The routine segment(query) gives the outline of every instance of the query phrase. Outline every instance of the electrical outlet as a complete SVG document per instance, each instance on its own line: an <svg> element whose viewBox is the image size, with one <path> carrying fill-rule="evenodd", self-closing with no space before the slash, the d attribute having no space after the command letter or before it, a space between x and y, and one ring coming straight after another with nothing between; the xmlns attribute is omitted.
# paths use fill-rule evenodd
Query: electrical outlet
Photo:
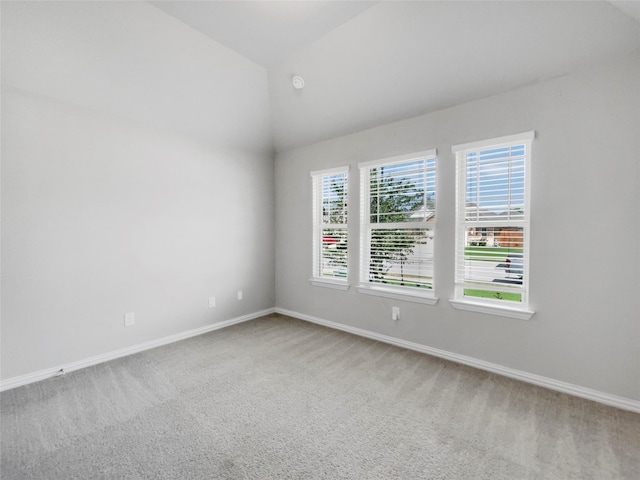
<svg viewBox="0 0 640 480"><path fill-rule="evenodd" d="M400 308L398 307L392 307L392 320L394 321L398 321L400 317Z"/></svg>
<svg viewBox="0 0 640 480"><path fill-rule="evenodd" d="M215 297L209 297L209 302L208 304L209 308L212 308L216 306L216 301Z"/></svg>
<svg viewBox="0 0 640 480"><path fill-rule="evenodd" d="M134 312L124 313L124 326L127 327L135 325L135 314Z"/></svg>
<svg viewBox="0 0 640 480"><path fill-rule="evenodd" d="M242 300L243 298L243 293L240 289L237 294L237 296L238 300Z"/></svg>

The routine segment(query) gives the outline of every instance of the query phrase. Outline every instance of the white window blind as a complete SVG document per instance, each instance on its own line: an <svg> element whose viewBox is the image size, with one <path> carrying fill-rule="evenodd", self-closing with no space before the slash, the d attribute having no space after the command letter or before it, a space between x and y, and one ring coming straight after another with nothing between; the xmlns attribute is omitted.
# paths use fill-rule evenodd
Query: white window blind
<svg viewBox="0 0 640 480"><path fill-rule="evenodd" d="M348 167L311 172L313 187L313 272L312 279L322 279L346 283L348 270L348 233L347 229L348 183Z"/></svg>
<svg viewBox="0 0 640 480"><path fill-rule="evenodd" d="M436 151L431 151L360 164L361 176L361 260L360 283L362 287L381 287L407 291L411 290L415 294L432 296L433 279L436 185Z"/></svg>
<svg viewBox="0 0 640 480"><path fill-rule="evenodd" d="M456 247L455 278L456 286L456 299L499 305L513 306L526 305L528 301L530 215L529 208L529 172L531 144L534 133L523 134L454 147L457 166Z"/></svg>

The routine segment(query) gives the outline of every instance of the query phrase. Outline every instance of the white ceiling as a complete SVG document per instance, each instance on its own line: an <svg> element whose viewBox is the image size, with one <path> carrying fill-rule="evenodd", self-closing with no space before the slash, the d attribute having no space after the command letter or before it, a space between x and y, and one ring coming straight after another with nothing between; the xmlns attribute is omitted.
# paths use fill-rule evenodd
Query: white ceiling
<svg viewBox="0 0 640 480"><path fill-rule="evenodd" d="M270 67L285 60L297 49L306 46L376 3L372 1L337 1L149 1L153 5L179 20L264 67Z"/></svg>
<svg viewBox="0 0 640 480"><path fill-rule="evenodd" d="M613 5L619 9L639 22L640 22L640 0L609 0Z"/></svg>
<svg viewBox="0 0 640 480"><path fill-rule="evenodd" d="M640 52L640 3L613 0L592 2L572 1L541 2L417 1L350 2L345 1L151 2L163 11L266 68L268 73L275 149L280 151L488 96L562 75L613 58ZM293 90L290 81L293 74L302 75L307 83L304 91Z"/></svg>

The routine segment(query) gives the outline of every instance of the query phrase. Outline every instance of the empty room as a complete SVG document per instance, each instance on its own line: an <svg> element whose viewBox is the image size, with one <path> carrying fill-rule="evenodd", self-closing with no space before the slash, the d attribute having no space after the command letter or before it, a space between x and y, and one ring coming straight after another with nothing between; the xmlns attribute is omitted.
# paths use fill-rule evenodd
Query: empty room
<svg viewBox="0 0 640 480"><path fill-rule="evenodd" d="M4 1L0 2L1 50L1 158L0 479L29 479L492 479L637 479L640 471L640 1Z"/></svg>

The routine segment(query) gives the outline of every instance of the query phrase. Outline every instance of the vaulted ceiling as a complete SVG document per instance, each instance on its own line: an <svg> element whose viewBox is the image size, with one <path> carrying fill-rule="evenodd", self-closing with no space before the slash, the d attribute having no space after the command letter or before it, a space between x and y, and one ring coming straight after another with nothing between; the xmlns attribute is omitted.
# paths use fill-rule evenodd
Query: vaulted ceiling
<svg viewBox="0 0 640 480"><path fill-rule="evenodd" d="M627 56L640 60L640 2L608 1L317 1L17 2L1 2L2 88L11 87L141 122L147 125L201 139L220 147L263 152L282 151L490 96ZM302 91L292 88L292 76L301 75L307 83Z"/></svg>
<svg viewBox="0 0 640 480"><path fill-rule="evenodd" d="M275 149L282 150L350 133L381 124L447 107L552 78L617 57L640 52L640 20L637 2L611 1L502 2L400 1L363 2L338 1L258 2L170 2L150 2L181 21L266 68L268 72ZM301 75L307 84L303 90L295 90L290 83L292 75Z"/></svg>
<svg viewBox="0 0 640 480"><path fill-rule="evenodd" d="M149 2L170 15L262 66L268 68L283 62L297 50L312 43L378 2L368 1L333 1L153 1Z"/></svg>

